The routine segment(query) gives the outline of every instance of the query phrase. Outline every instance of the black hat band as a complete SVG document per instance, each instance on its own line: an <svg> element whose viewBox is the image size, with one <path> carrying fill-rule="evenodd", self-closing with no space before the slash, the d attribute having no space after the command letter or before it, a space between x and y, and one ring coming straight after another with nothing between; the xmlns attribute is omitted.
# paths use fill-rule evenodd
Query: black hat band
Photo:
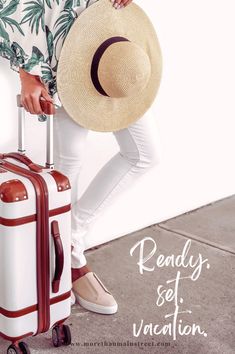
<svg viewBox="0 0 235 354"><path fill-rule="evenodd" d="M119 36L113 36L115 37L111 37L104 41L97 49L93 57L91 65L91 72L90 70L91 79L97 91L101 94L105 96L109 96L104 90L101 85L98 76L98 68L100 60L105 50L112 44L118 42L125 41L129 41L127 38Z"/></svg>

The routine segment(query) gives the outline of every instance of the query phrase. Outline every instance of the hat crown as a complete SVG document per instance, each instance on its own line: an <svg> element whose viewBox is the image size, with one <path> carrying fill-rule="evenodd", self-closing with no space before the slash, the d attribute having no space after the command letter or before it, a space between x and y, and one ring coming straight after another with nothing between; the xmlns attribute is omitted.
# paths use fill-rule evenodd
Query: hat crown
<svg viewBox="0 0 235 354"><path fill-rule="evenodd" d="M145 88L149 80L151 73L151 64L148 56L142 48L136 44L130 41L121 41L112 44L106 49L100 59L98 69L98 75L99 81L103 89L109 97L125 97L134 95Z"/></svg>

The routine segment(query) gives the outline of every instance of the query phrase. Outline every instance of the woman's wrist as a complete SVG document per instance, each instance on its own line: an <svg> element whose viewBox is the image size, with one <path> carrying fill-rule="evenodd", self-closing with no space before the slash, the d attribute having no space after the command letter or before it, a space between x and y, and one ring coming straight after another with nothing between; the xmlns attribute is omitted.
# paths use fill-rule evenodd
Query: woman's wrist
<svg viewBox="0 0 235 354"><path fill-rule="evenodd" d="M39 80L40 82L40 77L37 75L33 75L29 73L20 67L19 70L20 79L23 80L28 79L26 78L33 79L34 79L38 81Z"/></svg>

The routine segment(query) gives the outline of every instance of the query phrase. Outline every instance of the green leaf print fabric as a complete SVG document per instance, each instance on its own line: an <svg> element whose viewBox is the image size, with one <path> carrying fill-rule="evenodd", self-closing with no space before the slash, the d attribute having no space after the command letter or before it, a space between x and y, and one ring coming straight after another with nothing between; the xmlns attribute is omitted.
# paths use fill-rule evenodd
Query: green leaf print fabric
<svg viewBox="0 0 235 354"><path fill-rule="evenodd" d="M56 72L61 49L64 41L74 21L80 13L97 0L0 0L0 56L9 60L10 68L19 73L19 67L23 68L24 70L33 75L38 75L43 83L46 84L49 93L53 99L55 105L62 106L58 96L56 84Z"/></svg>

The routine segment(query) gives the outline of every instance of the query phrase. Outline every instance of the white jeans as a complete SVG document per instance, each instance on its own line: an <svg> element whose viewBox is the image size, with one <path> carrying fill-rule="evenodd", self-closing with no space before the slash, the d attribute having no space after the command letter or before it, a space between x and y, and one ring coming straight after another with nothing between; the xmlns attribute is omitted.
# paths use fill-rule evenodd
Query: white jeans
<svg viewBox="0 0 235 354"><path fill-rule="evenodd" d="M73 248L72 255L72 268L80 268L86 264L86 259L84 255L84 238L89 229L90 225L94 222L97 216L106 208L108 204L115 201L115 196L134 184L140 176L158 163L160 158L159 153L155 122L153 118L152 111L148 110L142 117L128 127L112 133L116 139L120 149L99 171L89 185L78 201L79 176L83 162L86 138L89 130L81 126L69 117L63 106L55 110L57 111L54 117L54 155L55 169L68 176L71 186L72 198L71 202L72 228L72 244Z"/></svg>

